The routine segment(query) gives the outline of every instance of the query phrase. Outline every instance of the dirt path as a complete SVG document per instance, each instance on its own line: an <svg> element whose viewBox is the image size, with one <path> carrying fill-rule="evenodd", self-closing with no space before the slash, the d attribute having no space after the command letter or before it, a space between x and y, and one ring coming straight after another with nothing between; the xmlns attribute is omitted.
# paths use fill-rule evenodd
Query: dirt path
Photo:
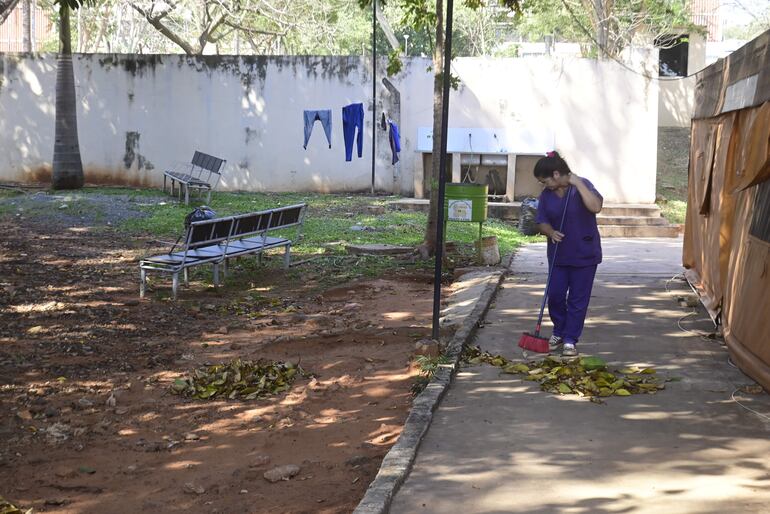
<svg viewBox="0 0 770 514"><path fill-rule="evenodd" d="M0 221L0 394L0 496L20 506L42 512L72 513L194 512L334 513L352 511L376 473L382 458L397 437L412 401L410 390L417 372L410 363L415 341L429 334L432 288L429 277L399 274L383 279L344 285L310 296L302 279L287 284L283 273L252 274L232 286L216 291L200 280L175 303L153 296L138 302L138 257L142 245L114 232L27 221ZM173 380L202 365L238 359L297 361L315 377L299 378L288 391L273 398L250 401L192 401L169 393ZM300 468L295 477L271 484L262 475L273 467L292 464Z"/></svg>

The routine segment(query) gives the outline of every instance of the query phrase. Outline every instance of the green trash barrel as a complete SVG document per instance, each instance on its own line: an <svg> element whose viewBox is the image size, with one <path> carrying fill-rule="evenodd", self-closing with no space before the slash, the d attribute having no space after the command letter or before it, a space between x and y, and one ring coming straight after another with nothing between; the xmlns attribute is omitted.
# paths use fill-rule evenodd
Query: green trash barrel
<svg viewBox="0 0 770 514"><path fill-rule="evenodd" d="M486 221L487 217L488 197L488 186L480 184L452 183L447 183L445 191L445 203L444 208L445 220L449 221L482 222Z"/></svg>

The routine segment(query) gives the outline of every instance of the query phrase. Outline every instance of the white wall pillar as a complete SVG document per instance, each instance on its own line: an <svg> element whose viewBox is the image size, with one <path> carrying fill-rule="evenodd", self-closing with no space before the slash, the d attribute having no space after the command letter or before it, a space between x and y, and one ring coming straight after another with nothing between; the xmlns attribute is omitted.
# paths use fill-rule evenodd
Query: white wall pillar
<svg viewBox="0 0 770 514"><path fill-rule="evenodd" d="M450 175L451 182L458 183L462 182L461 165L461 158L462 154L458 153L454 154L451 154L451 177Z"/></svg>
<svg viewBox="0 0 770 514"><path fill-rule="evenodd" d="M505 195L505 202L513 202L514 200L515 185L516 169L516 154L508 154L507 175L507 179Z"/></svg>
<svg viewBox="0 0 770 514"><path fill-rule="evenodd" d="M414 173L414 197L420 199L425 198L425 193L423 185L424 183L424 155L421 151L414 154L414 167L413 165Z"/></svg>

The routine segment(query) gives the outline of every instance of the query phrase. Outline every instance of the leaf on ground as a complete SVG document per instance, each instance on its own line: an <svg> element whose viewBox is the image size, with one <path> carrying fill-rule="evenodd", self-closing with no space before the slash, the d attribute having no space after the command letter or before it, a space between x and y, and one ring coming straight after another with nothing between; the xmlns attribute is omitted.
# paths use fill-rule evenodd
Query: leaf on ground
<svg viewBox="0 0 770 514"><path fill-rule="evenodd" d="M28 511L23 511L18 507L7 501L0 495L0 514L31 514L32 509L26 510Z"/></svg>
<svg viewBox="0 0 770 514"><path fill-rule="evenodd" d="M528 366L522 363L515 363L507 365L503 368L503 372L513 374L529 373L530 369Z"/></svg>
<svg viewBox="0 0 770 514"><path fill-rule="evenodd" d="M585 356L578 359L564 360L554 356L548 356L538 361L530 361L525 364L513 362L500 355L494 355L474 346L465 349L463 360L468 363L475 364L487 363L502 368L502 372L525 375L521 379L539 382L542 390L556 394L574 394L588 398L596 403L604 403L596 397L625 396L636 394L655 394L665 387L652 367L642 368L635 366L626 367L614 372L608 371L606 362L599 357Z"/></svg>
<svg viewBox="0 0 770 514"><path fill-rule="evenodd" d="M288 390L298 375L308 376L303 369L296 364L289 362L279 362L263 360L255 361L244 361L237 359L228 363L210 366L194 370L189 378L179 378L175 380L171 387L173 393L203 400L221 398L251 400L272 395Z"/></svg>

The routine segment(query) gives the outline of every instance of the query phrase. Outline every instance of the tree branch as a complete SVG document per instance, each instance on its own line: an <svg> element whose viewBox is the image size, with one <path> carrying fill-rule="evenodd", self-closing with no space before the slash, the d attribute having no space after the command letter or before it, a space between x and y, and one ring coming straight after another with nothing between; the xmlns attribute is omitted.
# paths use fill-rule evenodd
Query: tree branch
<svg viewBox="0 0 770 514"><path fill-rule="evenodd" d="M8 17L15 7L19 0L0 0L0 24L2 24L5 20Z"/></svg>
<svg viewBox="0 0 770 514"><path fill-rule="evenodd" d="M258 34L275 36L282 37L286 35L287 31L280 32L257 29L247 27L231 21L225 21L225 25L230 27L241 32L251 34Z"/></svg>
<svg viewBox="0 0 770 514"><path fill-rule="evenodd" d="M149 13L145 12L142 8L131 2L129 5L139 13L154 27L161 33L184 50L186 54L191 55L199 53L195 51L195 49L169 28L161 22L161 19L167 15L167 12L161 13L158 17L154 17Z"/></svg>

